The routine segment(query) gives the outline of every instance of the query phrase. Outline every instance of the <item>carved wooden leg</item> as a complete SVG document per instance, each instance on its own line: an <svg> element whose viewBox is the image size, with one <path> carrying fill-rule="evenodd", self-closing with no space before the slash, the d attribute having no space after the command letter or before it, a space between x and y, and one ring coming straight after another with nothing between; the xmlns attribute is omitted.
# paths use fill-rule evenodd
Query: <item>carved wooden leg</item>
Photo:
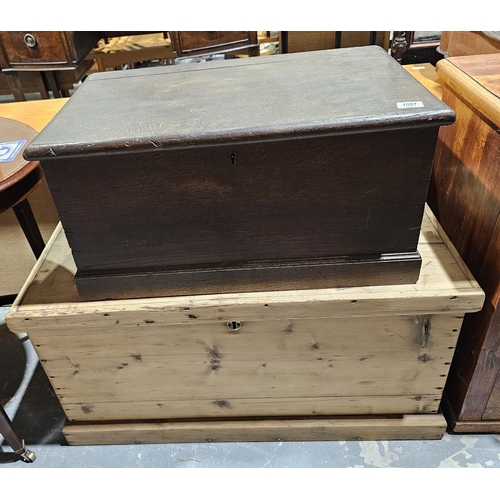
<svg viewBox="0 0 500 500"><path fill-rule="evenodd" d="M407 48L406 31L394 31L394 35L392 44L391 49L391 53L392 57L396 59L397 62L401 64L403 55Z"/></svg>

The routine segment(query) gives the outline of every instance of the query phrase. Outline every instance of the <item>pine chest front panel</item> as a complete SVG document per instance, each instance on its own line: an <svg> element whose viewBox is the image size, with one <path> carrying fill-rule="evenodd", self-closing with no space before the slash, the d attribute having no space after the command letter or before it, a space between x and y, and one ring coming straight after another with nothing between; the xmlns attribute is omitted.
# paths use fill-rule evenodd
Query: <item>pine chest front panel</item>
<svg viewBox="0 0 500 500"><path fill-rule="evenodd" d="M208 323L194 319L189 325L164 325L153 312L137 318L137 325L120 327L119 313L103 317L103 328L67 329L65 334L58 328L48 330L42 337L32 331L43 366L55 386L69 421L104 421L196 418L397 414L433 413L437 411L444 382L462 319L446 316L410 316L331 319L294 319L283 321L245 321L239 331L231 332L223 321Z"/></svg>
<svg viewBox="0 0 500 500"><path fill-rule="evenodd" d="M344 286L416 283L421 263L417 245L438 128L452 122L455 114L418 83L380 48L366 47L205 64L102 75L90 76L57 117L27 149L29 158L41 161L78 267L76 281L81 296L90 300ZM399 106L413 102L417 108Z"/></svg>

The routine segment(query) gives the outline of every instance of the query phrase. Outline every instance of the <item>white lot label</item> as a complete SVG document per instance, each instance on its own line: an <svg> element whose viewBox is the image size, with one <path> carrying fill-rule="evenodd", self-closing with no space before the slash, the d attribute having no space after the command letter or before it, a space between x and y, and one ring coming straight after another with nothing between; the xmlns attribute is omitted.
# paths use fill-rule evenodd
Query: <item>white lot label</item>
<svg viewBox="0 0 500 500"><path fill-rule="evenodd" d="M424 107L424 105L422 101L409 101L407 102L397 102L397 107L400 109L415 108L419 108Z"/></svg>

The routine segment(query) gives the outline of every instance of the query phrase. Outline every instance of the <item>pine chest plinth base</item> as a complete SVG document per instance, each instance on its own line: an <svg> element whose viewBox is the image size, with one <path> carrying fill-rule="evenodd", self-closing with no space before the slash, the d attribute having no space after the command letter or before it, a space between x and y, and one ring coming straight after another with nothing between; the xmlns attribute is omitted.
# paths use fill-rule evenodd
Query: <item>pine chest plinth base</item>
<svg viewBox="0 0 500 500"><path fill-rule="evenodd" d="M446 430L446 421L440 413L432 415L411 415L379 417L313 418L291 419L262 419L230 421L226 420L140 423L135 422L80 424L67 424L62 431L69 445L142 444L174 443L229 442L313 441L394 440L437 440L442 438Z"/></svg>
<svg viewBox="0 0 500 500"><path fill-rule="evenodd" d="M7 324L13 332L27 332L69 421L63 432L71 444L153 442L350 439L439 439L444 431L444 422L438 413L443 390L465 312L479 311L485 296L440 229L431 212L424 216L418 249L422 257L422 272L416 285L402 285L223 294L83 302L73 282L76 267L61 225L55 232L6 319Z"/></svg>

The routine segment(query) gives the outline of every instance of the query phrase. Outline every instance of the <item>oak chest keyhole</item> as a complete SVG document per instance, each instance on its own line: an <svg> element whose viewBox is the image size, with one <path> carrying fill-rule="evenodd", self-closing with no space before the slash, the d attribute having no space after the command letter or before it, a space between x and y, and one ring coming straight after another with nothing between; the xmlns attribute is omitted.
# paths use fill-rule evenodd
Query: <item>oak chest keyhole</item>
<svg viewBox="0 0 500 500"><path fill-rule="evenodd" d="M230 154L230 163L232 166L236 165L236 152L235 154L234 152Z"/></svg>

